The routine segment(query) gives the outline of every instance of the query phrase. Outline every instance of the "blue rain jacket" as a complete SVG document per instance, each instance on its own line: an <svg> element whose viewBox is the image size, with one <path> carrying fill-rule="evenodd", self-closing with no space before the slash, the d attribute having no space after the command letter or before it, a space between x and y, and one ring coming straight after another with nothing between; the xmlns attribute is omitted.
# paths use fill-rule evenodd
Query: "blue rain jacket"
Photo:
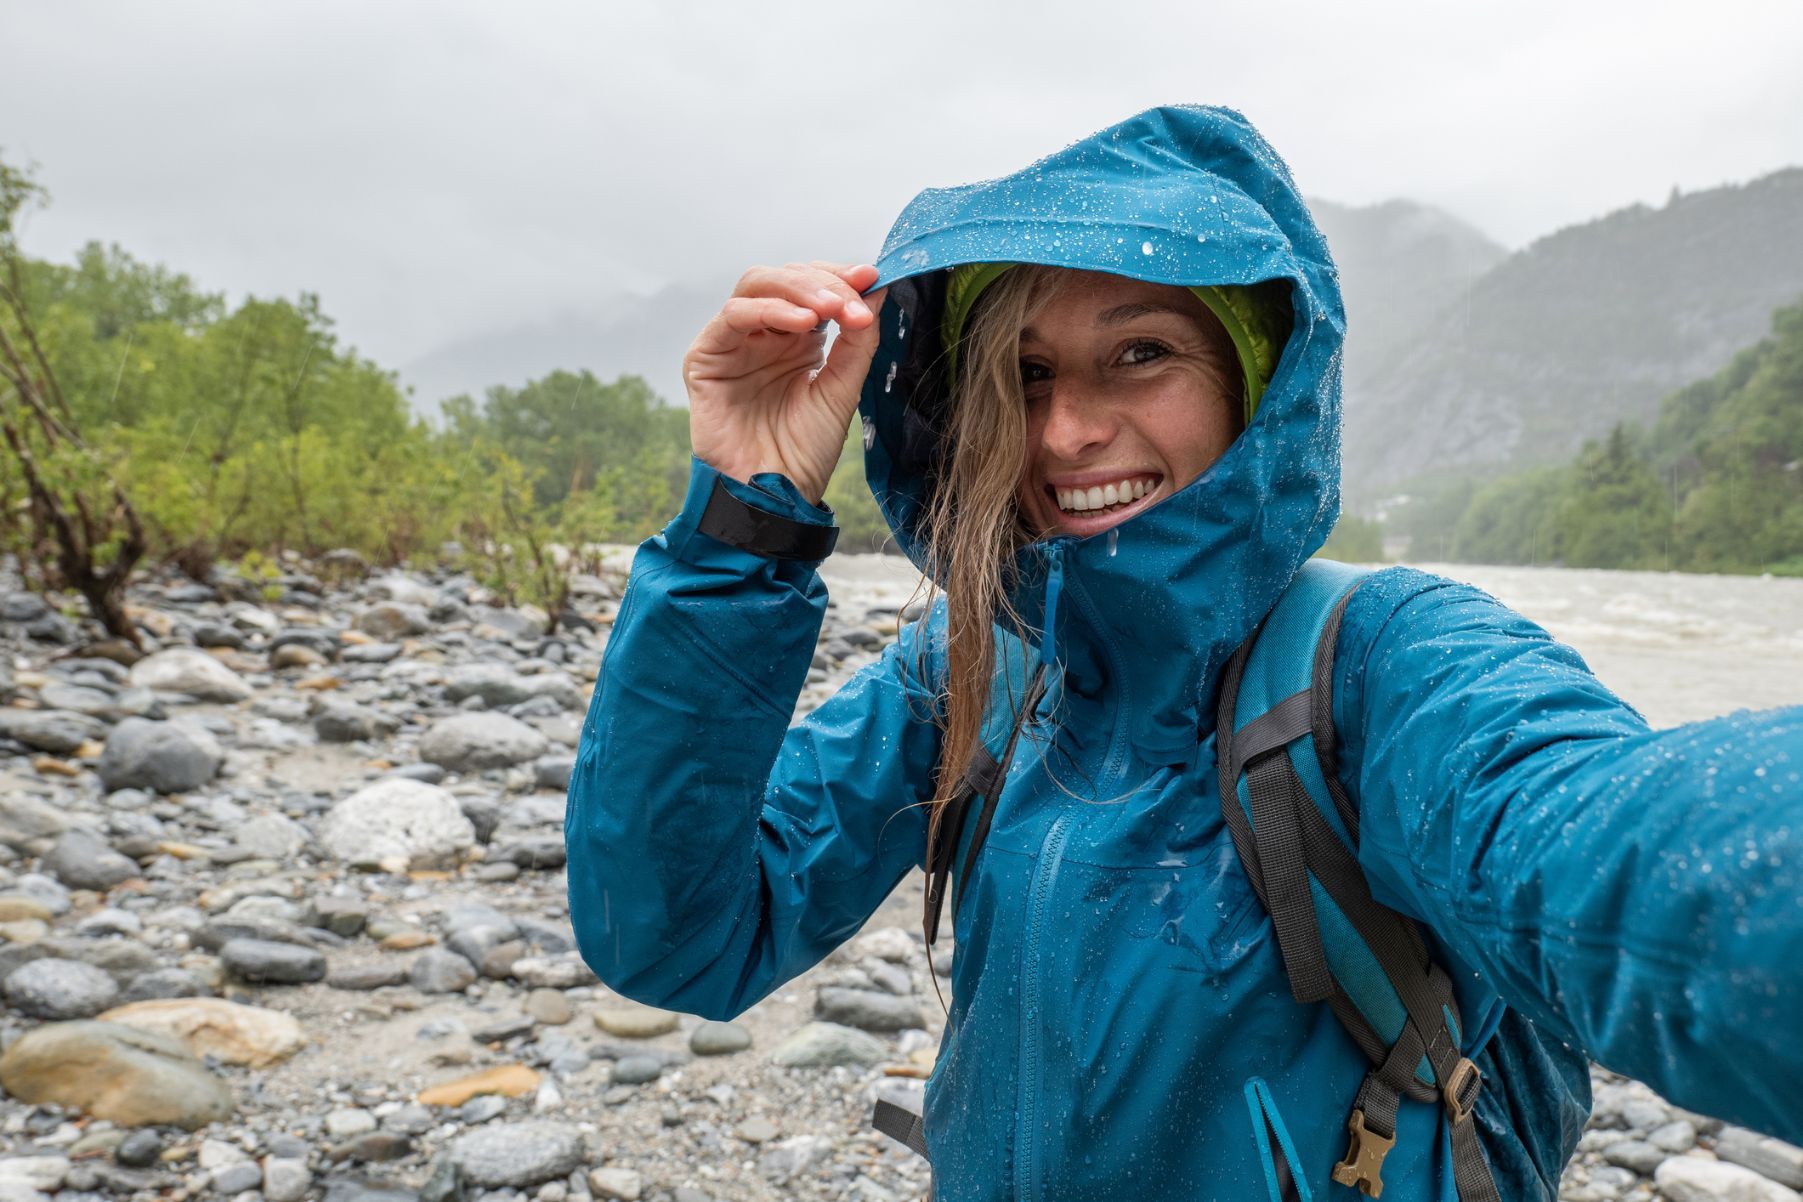
<svg viewBox="0 0 1803 1202"><path fill-rule="evenodd" d="M862 404L869 481L903 548L913 554L935 439L936 290L952 264L1009 259L1102 271L1178 285L1288 281L1294 327L1256 419L1221 460L1181 492L1101 536L1051 539L1023 551L1018 601L1041 655L1055 664L1048 694L1012 766L967 896L957 899L951 1018L927 1093L926 1136L943 1202L1001 1199L1257 1199L1273 1195L1267 1120L1311 1197L1356 1197L1328 1180L1366 1062L1326 1008L1292 1001L1273 934L1223 826L1216 781L1214 707L1223 664L1330 531L1338 512L1341 301L1332 259L1284 165L1243 118L1224 109L1158 108L1103 131L1006 178L919 195L896 222L877 265L890 292ZM1393 568L1370 577L1346 611L1335 666L1343 781L1362 809L1361 861L1379 900L1422 921L1473 1025L1486 1014L1476 1121L1503 1198L1551 1198L1588 1113L1587 1054L1686 1105L1798 1141L1803 1120L1803 708L1742 715L1656 732L1594 677L1576 653L1473 587ZM904 875L921 865L938 732L929 719L944 643L937 612L793 727L827 595L812 564L763 560L696 531L715 473L697 462L683 513L639 550L582 735L567 816L571 913L583 955L608 986L644 1002L720 1019L740 1013L852 936ZM1456 1197L1439 1108L1406 1101L1384 1174L1386 1202ZM831 522L779 475L726 485L743 500L800 522Z"/></svg>

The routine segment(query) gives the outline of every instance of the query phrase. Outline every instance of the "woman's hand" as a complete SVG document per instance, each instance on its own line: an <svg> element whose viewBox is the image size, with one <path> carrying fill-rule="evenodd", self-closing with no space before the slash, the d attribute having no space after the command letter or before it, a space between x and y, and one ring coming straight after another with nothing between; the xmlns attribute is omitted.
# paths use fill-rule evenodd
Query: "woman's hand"
<svg viewBox="0 0 1803 1202"><path fill-rule="evenodd" d="M684 357L684 379L689 398L692 453L724 475L746 482L758 472L778 472L791 479L810 501L819 504L839 457L862 384L877 345L882 291L861 300L859 292L876 281L875 266L816 263L752 268L741 277L733 295L695 339ZM824 354L827 321L837 321L840 330L829 354Z"/></svg>

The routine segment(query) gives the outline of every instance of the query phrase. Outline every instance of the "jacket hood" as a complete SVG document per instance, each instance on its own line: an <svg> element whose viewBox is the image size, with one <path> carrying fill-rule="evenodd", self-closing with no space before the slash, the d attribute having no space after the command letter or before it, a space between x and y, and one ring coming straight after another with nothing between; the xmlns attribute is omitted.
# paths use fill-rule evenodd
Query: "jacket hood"
<svg viewBox="0 0 1803 1202"><path fill-rule="evenodd" d="M939 330L949 269L967 263L1005 261L1067 267L1180 286L1288 283L1292 330L1255 418L1224 456L1186 488L1108 531L1084 539L1056 535L1022 549L1016 604L1044 658L1059 665L1065 693L1111 695L1132 718L1120 727L1143 760L1164 764L1188 757L1200 731L1212 729L1212 697L1220 669L1331 531L1339 508L1340 368L1344 318L1336 267L1285 165L1243 116L1223 108L1180 106L1149 109L998 180L921 192L894 223L878 261L878 287L889 287L881 337L860 399L868 483L903 551L926 570L922 530L949 395Z"/></svg>

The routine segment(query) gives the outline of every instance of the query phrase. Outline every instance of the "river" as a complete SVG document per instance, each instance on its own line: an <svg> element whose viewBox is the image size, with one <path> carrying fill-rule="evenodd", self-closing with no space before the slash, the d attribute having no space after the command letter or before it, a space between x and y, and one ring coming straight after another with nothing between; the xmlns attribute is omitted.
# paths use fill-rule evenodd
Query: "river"
<svg viewBox="0 0 1803 1202"><path fill-rule="evenodd" d="M1472 583L1537 622L1581 653L1595 673L1658 728L1746 709L1803 704L1803 579L1456 564L1420 564L1421 569ZM914 595L920 579L909 563L901 557L862 554L833 556L821 568L832 597L847 610L902 603Z"/></svg>

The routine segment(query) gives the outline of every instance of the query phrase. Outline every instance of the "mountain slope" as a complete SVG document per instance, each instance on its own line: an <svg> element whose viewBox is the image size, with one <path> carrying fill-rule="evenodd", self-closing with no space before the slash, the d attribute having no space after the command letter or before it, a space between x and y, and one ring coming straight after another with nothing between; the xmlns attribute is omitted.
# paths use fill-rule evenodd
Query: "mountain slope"
<svg viewBox="0 0 1803 1202"><path fill-rule="evenodd" d="M1773 311L1803 294L1803 169L1787 169L1748 184L1676 196L1659 210L1639 205L1546 237L1494 267L1413 335L1400 341L1381 365L1349 382L1345 466L1349 497L1366 503L1431 469L1490 477L1514 468L1566 460L1587 440L1601 437L1620 421L1649 421L1663 396L1726 365L1737 350L1761 338Z"/></svg>

